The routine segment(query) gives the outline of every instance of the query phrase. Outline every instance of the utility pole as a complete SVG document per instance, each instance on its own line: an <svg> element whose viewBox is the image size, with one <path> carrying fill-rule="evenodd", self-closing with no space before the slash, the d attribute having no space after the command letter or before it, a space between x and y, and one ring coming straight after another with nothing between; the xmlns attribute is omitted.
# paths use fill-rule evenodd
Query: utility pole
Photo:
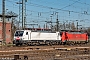
<svg viewBox="0 0 90 60"><path fill-rule="evenodd" d="M78 20L77 22L77 32L78 30Z"/></svg>
<svg viewBox="0 0 90 60"><path fill-rule="evenodd" d="M20 24L22 19L21 16L22 16L21 11L22 13L22 7L21 9L22 4L21 0L18 1L20 2L16 4L19 4L19 27L20 29Z"/></svg>
<svg viewBox="0 0 90 60"><path fill-rule="evenodd" d="M24 30L26 26L25 27L26 21L26 4L27 0L25 0L25 11L24 22Z"/></svg>
<svg viewBox="0 0 90 60"><path fill-rule="evenodd" d="M24 29L24 0L22 0L22 29Z"/></svg>
<svg viewBox="0 0 90 60"><path fill-rule="evenodd" d="M51 33L52 31L52 16L50 16L51 18Z"/></svg>
<svg viewBox="0 0 90 60"><path fill-rule="evenodd" d="M5 32L6 34L6 29L5 24L6 26L5 21L5 0L2 0L2 21L3 19L2 23L3 21L2 26L2 32L3 44L7 43L6 42L6 37Z"/></svg>
<svg viewBox="0 0 90 60"><path fill-rule="evenodd" d="M64 30L66 30L66 23L63 21Z"/></svg>
<svg viewBox="0 0 90 60"><path fill-rule="evenodd" d="M77 32L78 30L78 20L76 20L77 22Z"/></svg>
<svg viewBox="0 0 90 60"><path fill-rule="evenodd" d="M57 28L56 31L59 31L59 25L58 16L58 12L55 13L57 13L57 17L56 22L57 26L56 24Z"/></svg>
<svg viewBox="0 0 90 60"><path fill-rule="evenodd" d="M25 27L26 17L26 4L27 0L19 0L19 3L16 4L19 4L19 24L21 19L22 21L22 29L26 28Z"/></svg>
<svg viewBox="0 0 90 60"><path fill-rule="evenodd" d="M19 26L18 30L20 27L20 23L23 23L21 22L22 18L22 2L23 1L19 0L20 1L16 3L19 4Z"/></svg>
<svg viewBox="0 0 90 60"><path fill-rule="evenodd" d="M27 0L22 0L22 29L25 29L25 25L26 19L26 4Z"/></svg>

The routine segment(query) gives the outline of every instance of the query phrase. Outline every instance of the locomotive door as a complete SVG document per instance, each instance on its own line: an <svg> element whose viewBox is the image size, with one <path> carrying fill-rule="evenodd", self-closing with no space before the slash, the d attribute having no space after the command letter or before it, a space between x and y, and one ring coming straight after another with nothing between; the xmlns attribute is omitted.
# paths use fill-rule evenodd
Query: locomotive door
<svg viewBox="0 0 90 60"><path fill-rule="evenodd" d="M59 40L60 35L61 34L57 33L57 40Z"/></svg>
<svg viewBox="0 0 90 60"><path fill-rule="evenodd" d="M29 40L29 32L26 32L25 40Z"/></svg>

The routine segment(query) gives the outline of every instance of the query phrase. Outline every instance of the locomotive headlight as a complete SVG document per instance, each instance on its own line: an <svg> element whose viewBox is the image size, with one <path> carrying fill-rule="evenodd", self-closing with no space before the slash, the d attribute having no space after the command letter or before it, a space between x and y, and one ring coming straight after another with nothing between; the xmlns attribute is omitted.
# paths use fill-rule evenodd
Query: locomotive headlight
<svg viewBox="0 0 90 60"><path fill-rule="evenodd" d="M20 38L21 41L23 38Z"/></svg>
<svg viewBox="0 0 90 60"><path fill-rule="evenodd" d="M16 38L13 39L16 40Z"/></svg>

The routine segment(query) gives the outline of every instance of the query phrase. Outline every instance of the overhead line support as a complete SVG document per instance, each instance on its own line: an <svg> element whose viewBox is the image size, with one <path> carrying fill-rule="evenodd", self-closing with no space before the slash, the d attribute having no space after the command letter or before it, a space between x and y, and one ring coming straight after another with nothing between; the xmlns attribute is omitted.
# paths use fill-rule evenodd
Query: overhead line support
<svg viewBox="0 0 90 60"><path fill-rule="evenodd" d="M4 30L6 30L5 23L5 0L2 0L2 34L3 44L6 44L6 34L5 36L6 31Z"/></svg>

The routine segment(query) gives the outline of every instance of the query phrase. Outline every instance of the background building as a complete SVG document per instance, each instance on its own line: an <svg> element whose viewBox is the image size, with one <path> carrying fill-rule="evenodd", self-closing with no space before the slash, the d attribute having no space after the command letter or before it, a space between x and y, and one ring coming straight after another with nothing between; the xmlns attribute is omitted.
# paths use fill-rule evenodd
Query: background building
<svg viewBox="0 0 90 60"><path fill-rule="evenodd" d="M11 23L10 22L6 22L5 25L6 25L5 30L6 28L6 34L5 32L6 38L6 43L11 43L11 35L12 37L11 30ZM0 41L4 40L3 39L2 33L3 35L2 30L3 26L2 28L3 24L1 20L0 23Z"/></svg>
<svg viewBox="0 0 90 60"><path fill-rule="evenodd" d="M11 43L12 43L12 19L11 18L16 16L5 15L5 28L4 26L5 30L5 35L6 39L5 40L6 44ZM3 28L3 22L2 15L0 15L0 40L2 43L3 39L3 30L2 32Z"/></svg>

